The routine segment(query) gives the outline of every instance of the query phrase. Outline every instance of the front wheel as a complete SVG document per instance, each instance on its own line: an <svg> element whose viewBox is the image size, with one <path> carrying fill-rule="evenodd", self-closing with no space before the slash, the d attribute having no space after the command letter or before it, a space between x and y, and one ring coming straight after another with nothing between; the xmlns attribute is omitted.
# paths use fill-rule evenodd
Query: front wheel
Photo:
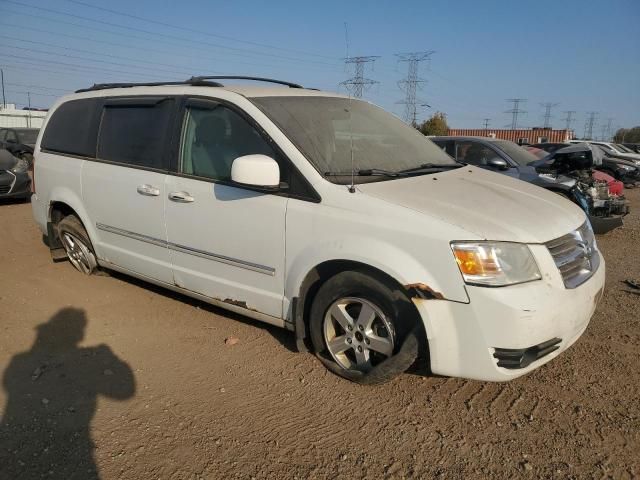
<svg viewBox="0 0 640 480"><path fill-rule="evenodd" d="M75 215L68 215L61 220L58 224L58 234L62 244L72 265L80 272L90 276L97 268L97 261L88 235L80 220Z"/></svg>
<svg viewBox="0 0 640 480"><path fill-rule="evenodd" d="M414 363L418 353L416 333L416 314L410 301L402 291L375 277L359 272L341 272L330 279L320 288L312 305L310 323L311 337L316 353L325 366L335 373L358 383L375 384L387 382L401 373Z"/></svg>

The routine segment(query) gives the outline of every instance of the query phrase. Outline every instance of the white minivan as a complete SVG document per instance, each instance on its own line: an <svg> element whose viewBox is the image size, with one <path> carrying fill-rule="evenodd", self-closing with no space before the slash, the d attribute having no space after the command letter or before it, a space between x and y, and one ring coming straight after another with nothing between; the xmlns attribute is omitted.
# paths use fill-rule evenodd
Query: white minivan
<svg viewBox="0 0 640 480"><path fill-rule="evenodd" d="M224 86L218 81L235 77L195 77L187 81L162 84L102 84L62 98L51 108L35 147L33 216L47 239L54 259L67 258L82 273L89 274L100 268L118 271L295 332L299 349L312 349L329 370L359 383L381 383L399 374L419 360L435 374L496 381L515 379L556 357L583 334L604 288L605 265L584 212L568 200L533 185L455 161L416 130L371 103L275 80L276 86Z"/></svg>

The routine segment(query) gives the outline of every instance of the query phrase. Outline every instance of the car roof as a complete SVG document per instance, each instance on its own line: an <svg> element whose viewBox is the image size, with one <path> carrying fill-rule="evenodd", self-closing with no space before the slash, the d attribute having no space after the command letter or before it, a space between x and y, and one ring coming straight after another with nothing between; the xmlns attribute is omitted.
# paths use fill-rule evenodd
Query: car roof
<svg viewBox="0 0 640 480"><path fill-rule="evenodd" d="M434 140L475 140L491 142L502 141L509 141L501 139L489 137L475 136L428 136L429 139Z"/></svg>

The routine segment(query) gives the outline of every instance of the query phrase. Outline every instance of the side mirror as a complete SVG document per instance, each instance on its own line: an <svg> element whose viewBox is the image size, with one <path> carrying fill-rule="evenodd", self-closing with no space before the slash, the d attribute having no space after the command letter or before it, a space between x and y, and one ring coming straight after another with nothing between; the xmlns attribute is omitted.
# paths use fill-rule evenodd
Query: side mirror
<svg viewBox="0 0 640 480"><path fill-rule="evenodd" d="M231 171L231 180L236 183L243 185L273 189L277 189L280 184L280 173L278 164L273 158L260 154L253 154L239 157L233 161Z"/></svg>
<svg viewBox="0 0 640 480"><path fill-rule="evenodd" d="M487 165L490 167L495 168L499 170L505 170L509 169L509 166L505 160L501 158L497 157L493 157L487 161Z"/></svg>

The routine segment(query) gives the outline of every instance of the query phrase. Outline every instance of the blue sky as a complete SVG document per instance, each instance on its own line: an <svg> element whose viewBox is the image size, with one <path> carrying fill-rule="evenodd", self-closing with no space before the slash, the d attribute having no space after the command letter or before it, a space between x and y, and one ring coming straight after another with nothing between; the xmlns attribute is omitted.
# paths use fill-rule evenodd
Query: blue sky
<svg viewBox="0 0 640 480"><path fill-rule="evenodd" d="M526 98L525 114L519 122L523 127L543 124L541 102L560 103L553 111L552 126L562 127L563 110L576 110L574 128L581 135L587 111L597 111L596 134L611 117L613 127L640 125L640 0L580 1L384 1L219 1L87 0L0 0L0 66L4 69L7 101L25 105L30 90L32 105L47 107L59 94L97 82L182 79L194 74L239 74L275 77L324 89L345 92L339 83L352 75L341 61L346 55L345 28L348 24L349 55L377 55L381 57L366 72L366 76L379 82L364 93L364 97L401 116L403 93L396 83L406 75L406 63L400 63L394 53L434 50L430 63L421 63L420 76L426 80L417 96L432 107L420 110L421 120L437 110L447 113L451 127L480 128L484 117L491 118L490 126L497 129L511 123L506 98Z"/></svg>

